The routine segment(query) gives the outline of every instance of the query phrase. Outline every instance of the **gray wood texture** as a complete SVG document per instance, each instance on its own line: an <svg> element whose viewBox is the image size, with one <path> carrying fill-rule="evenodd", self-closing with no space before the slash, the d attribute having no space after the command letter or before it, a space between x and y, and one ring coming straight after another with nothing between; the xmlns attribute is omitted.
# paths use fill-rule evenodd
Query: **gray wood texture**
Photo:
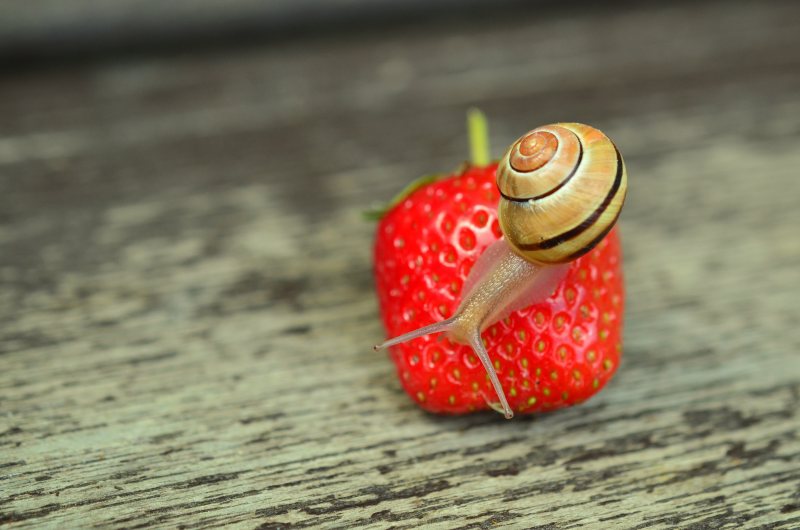
<svg viewBox="0 0 800 530"><path fill-rule="evenodd" d="M0 527L17 528L600 528L800 528L800 302L800 184L800 3L726 2L599 11L527 12L471 23L436 24L203 55L98 64L5 76L0 87ZM627 158L630 195L621 221L628 292L623 365L603 393L577 408L507 422L494 413L451 418L424 414L403 394L387 356L370 349L382 336L372 285L370 256L372 229L358 214L420 174L454 168L467 156L463 113L471 104L483 108L491 120L495 152L531 126L554 121L584 120L609 132Z"/></svg>

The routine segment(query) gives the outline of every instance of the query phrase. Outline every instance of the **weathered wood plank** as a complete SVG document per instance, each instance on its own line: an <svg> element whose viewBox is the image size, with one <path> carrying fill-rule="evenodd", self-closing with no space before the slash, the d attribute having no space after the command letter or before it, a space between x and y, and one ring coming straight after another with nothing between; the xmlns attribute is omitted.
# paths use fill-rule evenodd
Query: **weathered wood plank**
<svg viewBox="0 0 800 530"><path fill-rule="evenodd" d="M459 25L275 46L241 53L90 66L80 70L21 74L0 83L0 484L0 523L13 527L351 527L734 528L797 528L800 524L800 399L797 170L800 165L800 9L794 3L727 3L501 20L479 26ZM613 136L626 155L631 177L630 197L622 219L628 292L624 363L608 390L580 408L507 422L491 414L445 419L422 414L401 392L389 361L369 348L381 336L369 271L371 227L361 222L357 212L421 173L456 166L464 155L463 112L476 103L490 114L497 146L537 123L574 118L595 123Z"/></svg>

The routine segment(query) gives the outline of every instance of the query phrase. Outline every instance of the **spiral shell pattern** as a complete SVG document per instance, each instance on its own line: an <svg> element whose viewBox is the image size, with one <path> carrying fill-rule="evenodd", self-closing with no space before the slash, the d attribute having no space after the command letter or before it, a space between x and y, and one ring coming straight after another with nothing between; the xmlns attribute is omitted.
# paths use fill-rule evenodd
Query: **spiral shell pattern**
<svg viewBox="0 0 800 530"><path fill-rule="evenodd" d="M497 184L502 196L499 205L499 219L501 228L508 242L517 253L530 261L543 264L563 263L576 259L594 248L612 228L620 213L627 192L627 175L623 159L616 147L607 136L595 128L577 123L561 123L539 127L525 134L513 144L500 162L497 171Z"/></svg>

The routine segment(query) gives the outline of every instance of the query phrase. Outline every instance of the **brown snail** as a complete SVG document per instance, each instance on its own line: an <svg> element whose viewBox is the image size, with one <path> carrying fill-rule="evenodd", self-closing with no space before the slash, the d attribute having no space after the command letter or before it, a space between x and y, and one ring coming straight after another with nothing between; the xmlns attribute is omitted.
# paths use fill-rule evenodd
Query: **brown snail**
<svg viewBox="0 0 800 530"><path fill-rule="evenodd" d="M510 146L497 168L497 183L501 196L498 208L499 223L504 237L488 247L475 264L464 284L460 305L452 317L388 340L374 348L381 349L433 333L446 332L453 341L470 345L478 356L492 383L506 418L513 416L494 367L481 338L481 331L517 309L521 309L547 298L566 274L570 262L590 251L605 237L617 221L627 190L627 173L620 153L608 137L596 128L577 123L558 123L537 128L525 134Z"/></svg>

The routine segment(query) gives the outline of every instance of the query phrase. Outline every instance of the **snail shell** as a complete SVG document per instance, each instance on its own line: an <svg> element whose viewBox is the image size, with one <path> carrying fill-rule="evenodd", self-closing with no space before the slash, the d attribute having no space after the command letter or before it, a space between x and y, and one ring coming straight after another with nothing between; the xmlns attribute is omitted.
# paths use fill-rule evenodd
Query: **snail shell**
<svg viewBox="0 0 800 530"><path fill-rule="evenodd" d="M501 229L513 250L529 261L542 264L564 263L575 259L588 252L604 238L614 225L622 207L627 192L627 174L622 157L612 141L600 131L587 125L576 123L559 123L539 127L525 134L511 146L499 163L497 171L497 183L501 196L498 212Z"/></svg>

